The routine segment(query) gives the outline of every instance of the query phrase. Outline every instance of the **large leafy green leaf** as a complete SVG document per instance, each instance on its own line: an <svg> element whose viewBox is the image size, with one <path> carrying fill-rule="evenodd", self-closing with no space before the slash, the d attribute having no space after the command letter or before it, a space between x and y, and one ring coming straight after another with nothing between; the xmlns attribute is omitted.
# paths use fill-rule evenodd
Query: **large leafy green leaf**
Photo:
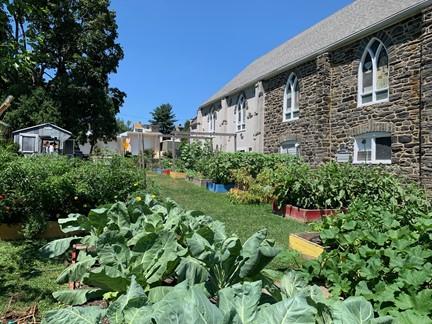
<svg viewBox="0 0 432 324"><path fill-rule="evenodd" d="M157 323L181 323L212 324L218 324L222 323L223 315L219 309L208 300L208 296L204 292L202 288L198 287L186 288L183 284L182 286L177 287L167 294L163 300L155 304L153 307L154 314L153 315Z"/></svg>
<svg viewBox="0 0 432 324"><path fill-rule="evenodd" d="M257 313L259 302L261 297L262 285L260 282L237 284L231 287L225 288L219 291L219 306L221 310L225 315L225 322L234 323L240 323L244 324L249 323L254 323Z"/></svg>
<svg viewBox="0 0 432 324"><path fill-rule="evenodd" d="M61 309L47 312L43 320L42 319L42 324L99 324L105 314L105 310L103 310L97 307L70 307Z"/></svg>
<svg viewBox="0 0 432 324"><path fill-rule="evenodd" d="M135 276L132 276L131 281L126 293L120 297L114 302L110 305L107 312L107 316L111 324L132 323L136 323L150 321L151 317L151 309L147 308L142 309L147 303L147 297L144 291L140 285L136 281Z"/></svg>
<svg viewBox="0 0 432 324"><path fill-rule="evenodd" d="M291 298L303 293L305 289L306 285L304 282L296 272L292 271L284 275L281 280L280 284L280 288L282 293L283 298Z"/></svg>
<svg viewBox="0 0 432 324"><path fill-rule="evenodd" d="M83 221L82 221L84 217L82 215L78 214L69 214L67 218L62 218L58 219L58 224L59 224L62 231L62 232L67 233L71 233L88 229L89 228L84 228L82 225Z"/></svg>
<svg viewBox="0 0 432 324"><path fill-rule="evenodd" d="M371 323L374 318L374 312L371 304L362 297L350 297L343 302L336 304L333 309L334 319L334 324L354 324Z"/></svg>
<svg viewBox="0 0 432 324"><path fill-rule="evenodd" d="M181 262L175 270L178 276L178 281L182 281L186 280L189 285L192 285L205 282L209 275L209 273L204 263L194 258L187 256L186 258L182 258Z"/></svg>
<svg viewBox="0 0 432 324"><path fill-rule="evenodd" d="M399 296L396 300L396 305L399 309L404 310L412 309L416 311L420 315L427 315L431 313L432 307L432 289L425 289L420 292L416 295L409 295L404 293Z"/></svg>
<svg viewBox="0 0 432 324"><path fill-rule="evenodd" d="M88 276L84 278L84 283L91 286L100 288L106 291L125 292L130 282L127 278L123 277L121 272L115 269L108 267L102 267L91 271Z"/></svg>
<svg viewBox="0 0 432 324"><path fill-rule="evenodd" d="M70 264L66 269L64 269L57 279L57 283L66 283L70 281L79 281L83 279L83 278L88 272L92 266L96 263L97 259L90 255L80 254L80 259L78 262Z"/></svg>
<svg viewBox="0 0 432 324"><path fill-rule="evenodd" d="M242 249L241 256L246 260L241 268L240 273L240 277L243 278L252 276L260 272L280 251L280 249L273 247L267 239L266 241L267 230L261 230L250 237L244 244Z"/></svg>
<svg viewBox="0 0 432 324"><path fill-rule="evenodd" d="M131 259L131 252L126 245L122 244L113 244L109 245L107 244L102 247L97 251L100 264L115 267L119 270L126 274L128 273L128 267L130 263Z"/></svg>
<svg viewBox="0 0 432 324"><path fill-rule="evenodd" d="M98 209L93 209L89 212L87 220L89 225L93 230L95 233L99 234L102 232L108 221L108 209L106 208L96 208Z"/></svg>
<svg viewBox="0 0 432 324"><path fill-rule="evenodd" d="M77 241L81 239L81 237L77 237L76 236L72 237L64 238L52 241L47 244L41 248L40 249L39 251L43 257L50 258L52 258L57 257L66 253L70 248L72 242Z"/></svg>
<svg viewBox="0 0 432 324"><path fill-rule="evenodd" d="M156 286L158 287L151 288L148 293L148 299L149 303L156 303L160 301L175 288L171 286Z"/></svg>
<svg viewBox="0 0 432 324"><path fill-rule="evenodd" d="M118 229L120 232L125 233L129 231L130 225L130 220L128 210L126 206L123 202L118 202L114 204L113 204L109 210L107 211L107 215L106 215L109 220L110 227L113 229Z"/></svg>
<svg viewBox="0 0 432 324"><path fill-rule="evenodd" d="M306 299L302 297L294 297L296 298L287 299L272 305L262 308L259 312L255 323L278 324L289 324L293 323L300 324L315 324L315 319L316 309L308 305Z"/></svg>
<svg viewBox="0 0 432 324"><path fill-rule="evenodd" d="M92 289L85 289L67 290L57 291L53 293L53 297L60 302L68 305L72 305L72 306L85 304L88 300L99 298L103 296L103 291L99 289L96 288Z"/></svg>
<svg viewBox="0 0 432 324"><path fill-rule="evenodd" d="M133 257L133 273L139 276L143 276L146 282L152 284L163 280L168 274L172 273L177 266L181 256L183 256L186 252L177 242L175 233L169 232L162 232L147 251Z"/></svg>

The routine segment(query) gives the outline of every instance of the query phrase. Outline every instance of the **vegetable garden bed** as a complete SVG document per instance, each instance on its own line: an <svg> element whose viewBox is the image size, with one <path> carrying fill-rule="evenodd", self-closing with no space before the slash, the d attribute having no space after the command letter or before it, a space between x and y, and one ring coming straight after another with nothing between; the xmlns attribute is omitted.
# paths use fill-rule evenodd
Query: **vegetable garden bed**
<svg viewBox="0 0 432 324"><path fill-rule="evenodd" d="M171 178L176 179L186 179L186 173L182 172L179 172L171 171L169 175L170 175Z"/></svg>
<svg viewBox="0 0 432 324"><path fill-rule="evenodd" d="M295 234L289 234L289 247L294 250L300 253L304 258L309 259L315 259L319 257L324 251L324 247L317 243L321 242L319 238L319 233L299 233Z"/></svg>
<svg viewBox="0 0 432 324"><path fill-rule="evenodd" d="M0 240L6 241L10 241L21 240L25 238L22 232L24 224L0 224ZM60 229L59 225L57 221L48 221L46 229L42 233L38 234L36 238L43 239L50 239L64 237L65 235Z"/></svg>
<svg viewBox="0 0 432 324"><path fill-rule="evenodd" d="M192 183L197 186L205 188L207 188L207 184L211 181L208 179L206 179L192 176L188 176L187 175L186 180Z"/></svg>
<svg viewBox="0 0 432 324"><path fill-rule="evenodd" d="M212 192L219 193L225 193L229 191L230 189L234 188L235 184L220 184L212 182L207 182L207 189Z"/></svg>
<svg viewBox="0 0 432 324"><path fill-rule="evenodd" d="M272 207L274 213L282 216L286 218L292 219L304 223L319 221L323 217L332 216L336 215L339 211L335 209L306 209L297 207L289 204L283 205L280 208L274 201Z"/></svg>
<svg viewBox="0 0 432 324"><path fill-rule="evenodd" d="M286 273L276 285L263 269L281 251L267 237L267 230L257 231L243 243L235 236L227 236L223 224L201 213L184 210L171 200L163 202L156 200L150 195L133 196L127 203L120 202L90 211L89 216L73 215L61 223L62 230L67 233L80 227L84 236L57 240L49 243L39 251L47 257L54 258L67 254L72 244L95 245L94 250L82 249L74 262L58 276L57 282L78 281L83 284L82 289L56 291L53 295L61 303L73 306L86 305L50 311L45 315L44 324L82 322L83 317L88 324L110 323L172 323L174 318L179 323L266 323L270 318L276 323L313 323L331 320L337 323L374 323L374 313L371 305L362 297L351 297L344 300L326 299L319 286L308 286L300 276L292 272ZM104 298L104 307L86 307L91 300L100 301ZM381 318L378 323L391 323ZM342 321L348 317L352 322Z"/></svg>

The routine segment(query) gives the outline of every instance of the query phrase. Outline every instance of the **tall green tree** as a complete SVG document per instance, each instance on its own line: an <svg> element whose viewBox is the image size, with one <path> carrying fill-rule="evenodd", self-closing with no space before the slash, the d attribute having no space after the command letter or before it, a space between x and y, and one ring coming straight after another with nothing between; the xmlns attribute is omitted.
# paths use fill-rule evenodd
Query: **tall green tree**
<svg viewBox="0 0 432 324"><path fill-rule="evenodd" d="M124 101L125 93L109 86L109 75L116 72L119 62L123 57L123 50L117 42L117 33L116 14L109 8L110 0L0 0L0 27L4 27L0 33L2 44L0 52L0 73L3 72L0 82L0 95L12 94L16 97L33 95L36 88L42 88L58 109L60 116L59 125L71 131L81 143L87 140L87 131L91 130L90 142L93 146L98 139L107 140L114 138L117 130L116 116ZM16 100L12 110L23 109L22 100ZM36 123L30 117L25 123ZM10 119L21 114L11 114ZM13 124L21 123L21 121L15 122L7 120ZM35 110L40 109L36 105ZM23 127L30 125L19 125Z"/></svg>
<svg viewBox="0 0 432 324"><path fill-rule="evenodd" d="M150 121L151 125L155 125L159 126L159 129L162 134L169 134L175 130L175 123L176 121L172 106L168 102L167 104L163 104L155 108L153 112L151 112L152 118Z"/></svg>
<svg viewBox="0 0 432 324"><path fill-rule="evenodd" d="M124 121L123 119L119 118L118 117L116 121L117 123L117 128L118 132L122 133L124 132L131 131L132 129L132 123L130 120Z"/></svg>

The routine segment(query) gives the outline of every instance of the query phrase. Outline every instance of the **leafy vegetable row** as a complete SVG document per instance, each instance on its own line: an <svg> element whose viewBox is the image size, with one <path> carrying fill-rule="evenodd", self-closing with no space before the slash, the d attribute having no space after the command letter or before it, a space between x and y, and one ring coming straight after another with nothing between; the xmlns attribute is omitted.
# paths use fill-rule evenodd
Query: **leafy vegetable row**
<svg viewBox="0 0 432 324"><path fill-rule="evenodd" d="M77 262L66 268L58 278L58 282L79 281L85 286L81 289L58 291L53 294L62 303L72 305L82 305L94 299L104 299L109 303L108 310L92 307L74 307L48 312L45 323L57 323L78 322L84 317L87 323L98 323L102 321L112 323L263 323L313 323L331 320L335 323L354 323L349 319L354 319L358 322L375 323L372 306L362 298L348 299L344 302L325 300L319 288L307 286L293 274L288 275L277 285L265 275L264 268L279 252L272 241L266 239L266 230L253 234L243 245L236 236L227 237L223 224L197 212L183 210L170 200L162 204L149 195L136 195L127 203L118 203L91 211L88 216L71 215L66 219L58 220L65 233L79 232L83 234L50 242L40 250L46 257L58 257L69 252L72 243L86 244L87 250L79 253ZM389 317L380 321L390 323Z"/></svg>

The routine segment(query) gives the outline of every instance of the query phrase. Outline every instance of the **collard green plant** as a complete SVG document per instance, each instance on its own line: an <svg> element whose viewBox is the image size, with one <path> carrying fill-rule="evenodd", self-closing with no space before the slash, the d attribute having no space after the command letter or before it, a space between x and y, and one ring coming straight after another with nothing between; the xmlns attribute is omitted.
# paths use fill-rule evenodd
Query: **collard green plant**
<svg viewBox="0 0 432 324"><path fill-rule="evenodd" d="M372 306L364 299L360 297L349 298L344 301L327 300L323 296L318 287L303 285L302 289L296 290L289 296L284 295L281 300L276 300L270 295L264 294L261 281L239 283L219 291L217 303L212 303L202 285L189 285L185 282L173 287L165 287L165 292L154 297L151 292L147 294L132 276L128 290L115 301L110 304L107 309L100 309L93 307L81 307L67 308L48 312L43 322L47 324L56 323L79 323L84 317L87 323L100 323L104 320L110 323L191 323L238 324L273 323L277 324L302 323L331 323L342 324L365 323L371 324L386 323L393 323L391 318L375 318ZM291 284L290 280L284 280L286 286Z"/></svg>
<svg viewBox="0 0 432 324"><path fill-rule="evenodd" d="M215 296L219 290L230 285L261 276L261 271L279 252L272 241L266 240L266 230L259 231L242 245L238 237L227 237L222 223L213 220L209 217L197 212L182 210L171 199L162 204L149 195L136 194L127 204L120 202L101 208L93 210L86 216L72 214L67 218L59 221L62 229L66 234L76 230L87 235L61 239L49 243L41 249L41 253L48 257L57 257L68 252L72 243L79 243L87 245L87 250L80 252L77 262L72 264L63 271L57 279L59 283L78 281L95 290L84 292L80 290L56 293L55 297L62 302L74 305L83 304L90 299L107 293L112 295L122 294L130 284L130 279L133 275L146 291L161 285L166 280L177 282L185 281L191 284L202 284L206 286L209 293Z"/></svg>

